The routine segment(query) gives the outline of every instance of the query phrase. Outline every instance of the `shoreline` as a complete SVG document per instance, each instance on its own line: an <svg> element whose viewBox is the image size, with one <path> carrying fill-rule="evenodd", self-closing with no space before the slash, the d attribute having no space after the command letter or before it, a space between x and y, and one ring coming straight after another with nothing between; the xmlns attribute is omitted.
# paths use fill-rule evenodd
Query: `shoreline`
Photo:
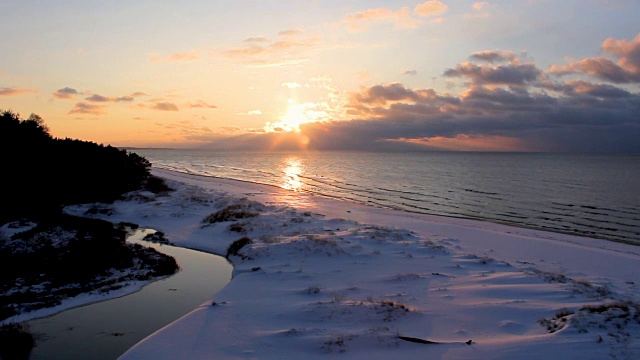
<svg viewBox="0 0 640 360"><path fill-rule="evenodd" d="M640 242L632 240L617 239L603 235L589 234L572 231L564 231L561 229L531 225L524 223L506 221L495 219L469 216L446 214L437 214L393 207L384 206L374 202L370 203L359 202L344 198L337 197L310 191L294 192L311 196L316 196L332 200L376 208L397 211L411 214L415 214L472 221L486 222L494 224L527 229L560 234L584 238L597 239L603 241L618 243L640 247ZM205 179L214 179L220 181L227 181L244 183L252 185L263 186L269 187L279 191L283 190L290 191L277 185L247 180L221 177L213 175L206 175L194 173L187 170L183 170L166 167L158 167L154 166L153 170L158 171L167 171Z"/></svg>
<svg viewBox="0 0 640 360"><path fill-rule="evenodd" d="M156 176L175 181L183 181L185 176L190 180L197 180L197 185L206 188L212 186L230 186L232 189L224 189L231 193L240 196L254 196L267 198L272 194L286 194L278 197L297 196L302 195L308 198L324 199L326 204L320 204L324 201L315 202L325 210L327 216L341 217L357 221L363 219L348 212L335 211L346 204L357 209L362 209L366 212L380 213L384 216L388 215L400 217L411 217L420 220L438 223L463 226L472 228L485 229L497 226L499 231L510 233L517 229L527 231L523 235L573 243L578 245L628 253L630 249L635 255L640 255L640 244L636 244L603 238L586 236L570 232L553 231L523 224L514 224L484 219L433 214L417 212L371 205L328 196L305 192L296 192L271 184L267 184L243 180L191 173L165 168L154 167L151 172ZM613 244L621 244L621 247Z"/></svg>

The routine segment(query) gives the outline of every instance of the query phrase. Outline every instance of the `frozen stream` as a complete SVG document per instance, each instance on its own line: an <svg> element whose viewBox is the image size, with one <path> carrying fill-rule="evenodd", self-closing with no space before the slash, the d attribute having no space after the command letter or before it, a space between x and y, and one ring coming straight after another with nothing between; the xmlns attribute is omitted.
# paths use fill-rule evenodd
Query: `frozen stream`
<svg viewBox="0 0 640 360"><path fill-rule="evenodd" d="M140 229L133 232L126 241L152 247L175 258L181 268L179 272L165 279L154 282L133 294L118 298L68 310L49 317L34 320L27 322L30 331L36 338L36 346L31 353L31 359L115 359L138 342L159 329L179 318L213 297L221 289L231 280L232 266L225 258L215 255L178 247L156 244L140 240L146 235L156 231L147 229Z"/></svg>

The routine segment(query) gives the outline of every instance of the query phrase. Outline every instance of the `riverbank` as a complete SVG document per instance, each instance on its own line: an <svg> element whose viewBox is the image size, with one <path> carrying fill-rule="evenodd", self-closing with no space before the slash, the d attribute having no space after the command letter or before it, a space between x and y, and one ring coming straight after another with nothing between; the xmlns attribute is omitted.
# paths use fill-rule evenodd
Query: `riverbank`
<svg viewBox="0 0 640 360"><path fill-rule="evenodd" d="M2 278L0 282L0 325L18 322L50 315L70 308L135 292L145 283L178 272L178 265L174 259L147 247L129 245L125 241L127 230L106 221L63 215L51 214L49 218L38 223L21 221L5 224L0 227L0 235L3 239L0 245L0 259Z"/></svg>
<svg viewBox="0 0 640 360"><path fill-rule="evenodd" d="M180 271L174 275L152 282L133 294L72 309L47 317L20 324L35 336L35 345L29 359L63 360L70 359L103 360L112 360L117 358L137 343L154 332L188 313L201 304L210 300L231 278L232 266L222 257L197 251L142 240L148 235L156 233L150 229L138 229L128 234L127 243L151 247L159 252L172 257L180 264Z"/></svg>
<svg viewBox="0 0 640 360"><path fill-rule="evenodd" d="M177 191L165 197L144 198L102 206L106 209L93 215L115 222L130 221L163 231L174 244L225 255L234 241L245 238L234 247L234 279L214 299L138 344L122 357L126 359L168 358L276 358L289 357L322 358L332 354L353 358L536 358L564 358L568 355L581 358L632 357L639 356L640 317L638 307L640 276L635 270L640 264L639 248L628 245L469 220L420 215L335 201L261 185L153 169L153 173L168 180ZM67 210L82 215L94 204Z"/></svg>

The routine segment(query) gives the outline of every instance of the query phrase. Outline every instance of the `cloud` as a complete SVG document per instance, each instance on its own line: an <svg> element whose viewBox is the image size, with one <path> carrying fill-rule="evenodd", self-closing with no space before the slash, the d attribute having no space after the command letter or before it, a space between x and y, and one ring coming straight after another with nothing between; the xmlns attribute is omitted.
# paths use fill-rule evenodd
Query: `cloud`
<svg viewBox="0 0 640 360"><path fill-rule="evenodd" d="M175 53L164 57L160 57L154 54L150 56L149 61L154 63L163 62L189 62L194 61L199 59L201 57L194 51L187 53Z"/></svg>
<svg viewBox="0 0 640 360"><path fill-rule="evenodd" d="M374 8L346 15L342 20L342 24L346 25L349 31L356 32L362 32L368 30L371 25L377 23L393 23L396 28L416 28L419 23L415 19L411 17L410 12L408 8L403 8L397 11L386 8Z"/></svg>
<svg viewBox="0 0 640 360"><path fill-rule="evenodd" d="M364 90L360 93L352 94L350 104L352 114L356 114L355 110L361 110L372 105L375 106L372 110L380 111L379 106L385 106L390 104L402 102L416 104L428 104L434 106L439 107L447 103L457 103L456 99L446 95L438 95L434 89L422 89L414 90L407 88L402 83L394 83L392 84L386 84L376 85ZM375 111L367 111L366 113L375 113Z"/></svg>
<svg viewBox="0 0 640 360"><path fill-rule="evenodd" d="M12 87L3 87L5 88L0 88L0 96L16 96L30 93L34 93L38 91L31 89L24 89Z"/></svg>
<svg viewBox="0 0 640 360"><path fill-rule="evenodd" d="M263 36L258 36L254 37L251 37L247 38L242 42L251 43L265 43L269 42L269 39L267 37Z"/></svg>
<svg viewBox="0 0 640 360"><path fill-rule="evenodd" d="M221 127L223 134L228 134L233 135L240 134L244 132L240 127L232 126L227 126L225 127Z"/></svg>
<svg viewBox="0 0 640 360"><path fill-rule="evenodd" d="M247 115L251 116L256 115L262 115L262 111L261 110L253 109L255 110L250 110L244 113L238 113L238 115Z"/></svg>
<svg viewBox="0 0 640 360"><path fill-rule="evenodd" d="M431 89L411 89L398 84L394 86L376 85L384 94L370 88L351 96L351 109L370 109L352 114L353 119L346 121L327 121L302 124L300 133L256 133L226 136L219 134L211 137L210 148L257 150L290 150L299 149L322 150L366 150L389 151L430 150L502 151L619 152L640 152L640 119L636 118L640 106L640 94L631 94L607 102L604 93L589 94L588 90L575 96L556 96L513 90L480 87L471 89L456 97L438 93ZM380 96L373 102L369 94L378 92ZM360 98L371 102L359 103Z"/></svg>
<svg viewBox="0 0 640 360"><path fill-rule="evenodd" d="M559 152L640 153L640 93L635 85L623 87L609 69L597 71L598 81L572 78L566 81L555 72L542 70L532 62L526 62L510 50L486 50L470 54L469 59L445 71L442 77L460 79L464 88L457 95L428 88L412 88L399 82L373 85L347 95L340 107L347 117L327 116L318 121L301 124L299 133L256 131L243 134L209 134L200 140L208 138L216 142L205 146L222 149L283 150L303 149L322 150L390 150L546 151ZM622 75L633 74L636 68L636 39L629 41L608 39L602 47L617 58L609 62L627 72Z"/></svg>
<svg viewBox="0 0 640 360"><path fill-rule="evenodd" d="M561 92L565 95L573 97L593 97L602 99L615 98L626 98L634 96L631 92L621 88L607 84L596 84L580 80L572 80L565 83L541 83L540 86L550 90Z"/></svg>
<svg viewBox="0 0 640 360"><path fill-rule="evenodd" d="M495 66L491 65L476 65L470 62L466 62L457 65L455 68L446 70L443 75L446 77L461 77L468 78L477 84L498 84L516 86L522 86L528 83L536 81L543 72L532 63L520 64L512 64Z"/></svg>
<svg viewBox="0 0 640 360"><path fill-rule="evenodd" d="M353 146L371 149L388 148L392 144L397 147L432 149L483 150L514 150L620 152L640 152L640 145L634 138L640 138L640 118L636 115L640 108L640 95L608 84L597 84L581 81L570 81L565 83L523 82L523 86L512 87L488 86L471 83L469 88L457 96L439 93L432 89L411 89L399 83L373 86L351 95L349 106L354 120L327 122L320 124L305 124L301 130L311 139L310 146L330 146L322 139L335 137L331 146L345 148ZM553 90L557 95L547 94L544 90ZM350 144L341 144L349 138L353 138ZM320 131L324 136L317 136Z"/></svg>
<svg viewBox="0 0 640 360"><path fill-rule="evenodd" d="M620 66L609 59L600 57L595 58L591 58L575 61L567 65L553 65L550 70L553 73L560 75L573 74L580 73L592 76L606 81L610 81L616 83L629 83L640 82L640 72L636 72L630 71Z"/></svg>
<svg viewBox="0 0 640 360"><path fill-rule="evenodd" d="M281 31L277 34L280 36L286 36L284 37L291 36L295 36L303 34L305 31L302 29L297 28L295 29L289 29Z"/></svg>
<svg viewBox="0 0 640 360"><path fill-rule="evenodd" d="M640 32L635 38L630 41L624 40L617 40L613 38L606 39L602 45L603 51L614 55L619 58L618 63L620 66L636 74L640 72Z"/></svg>
<svg viewBox="0 0 640 360"><path fill-rule="evenodd" d="M470 57L471 60L482 61L490 63L513 62L518 62L519 60L518 56L514 52L508 51L484 50L486 51L482 51L473 53Z"/></svg>
<svg viewBox="0 0 640 360"><path fill-rule="evenodd" d="M417 71L415 70L407 70L403 72L403 75L409 75L413 76L417 75Z"/></svg>
<svg viewBox="0 0 640 360"><path fill-rule="evenodd" d="M615 62L609 58L601 57L596 57L573 61L565 65L554 65L550 68L550 72L560 75L571 74L585 74L599 79L616 83L640 83L640 32L635 38L629 41L624 39L620 40L610 38L604 41L602 45L603 52L613 55L618 60Z"/></svg>
<svg viewBox="0 0 640 360"><path fill-rule="evenodd" d="M201 108L216 109L217 107L217 106L210 104L206 103L205 101L199 100L194 103L191 103L187 106L190 108Z"/></svg>
<svg viewBox="0 0 640 360"><path fill-rule="evenodd" d="M124 96L120 97L108 97L97 94L94 94L84 99L87 101L94 102L132 102L135 98L131 95Z"/></svg>
<svg viewBox="0 0 640 360"><path fill-rule="evenodd" d="M256 67L295 66L307 61L303 54L305 50L311 50L316 48L320 43L320 39L315 36L294 36L303 34L302 30L287 30L279 33L278 39L272 41L265 37L252 37L244 40L243 45L222 50L213 53L215 54Z"/></svg>
<svg viewBox="0 0 640 360"><path fill-rule="evenodd" d="M472 6L474 10L478 10L479 11L485 8L488 4L487 2L474 2Z"/></svg>
<svg viewBox="0 0 640 360"><path fill-rule="evenodd" d="M111 102L112 100L110 98L102 96L98 94L95 94L85 98L85 100L93 102Z"/></svg>
<svg viewBox="0 0 640 360"><path fill-rule="evenodd" d="M225 51L225 56L233 58L241 58L264 54L274 54L312 47L316 41L313 39L307 39L305 40L281 40L270 43L266 45L255 45L236 47Z"/></svg>
<svg viewBox="0 0 640 360"><path fill-rule="evenodd" d="M59 89L53 93L52 92L52 97L59 99L71 99L75 98L76 95L78 95L78 91L75 89L67 87L66 87Z"/></svg>
<svg viewBox="0 0 640 360"><path fill-rule="evenodd" d="M448 9L447 5L440 1L434 0L430 0L416 6L413 12L415 15L423 17L433 16L442 14Z"/></svg>
<svg viewBox="0 0 640 360"><path fill-rule="evenodd" d="M179 108L175 104L168 102L158 102L149 107L152 109L162 111L179 111Z"/></svg>
<svg viewBox="0 0 640 360"><path fill-rule="evenodd" d="M156 123L155 126L160 129L160 132L177 140L185 140L191 143L191 144L203 141L202 139L206 139L210 140L216 137L213 131L208 127L189 120L181 120L179 121Z"/></svg>
<svg viewBox="0 0 640 360"><path fill-rule="evenodd" d="M446 137L440 136L420 138L403 138L388 140L387 141L401 145L406 144L414 144L426 148L436 150L459 151L512 151L513 149L530 150L535 150L527 144L519 139L505 136L493 136L460 134L453 137Z"/></svg>
<svg viewBox="0 0 640 360"><path fill-rule="evenodd" d="M102 115L106 114L106 106L102 105L98 105L90 104L83 102L78 102L67 114L83 114L98 115Z"/></svg>

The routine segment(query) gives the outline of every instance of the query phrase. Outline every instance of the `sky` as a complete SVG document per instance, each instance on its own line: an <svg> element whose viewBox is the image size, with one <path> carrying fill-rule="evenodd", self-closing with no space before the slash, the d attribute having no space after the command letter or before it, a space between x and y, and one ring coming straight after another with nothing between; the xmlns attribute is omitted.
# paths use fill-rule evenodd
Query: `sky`
<svg viewBox="0 0 640 360"><path fill-rule="evenodd" d="M15 111L25 118L34 113L42 117L54 136L75 138L117 146L199 148L246 150L401 150L514 151L640 153L640 0L416 1L347 0L91 1L4 1L0 7L0 29L3 54L0 58L0 109Z"/></svg>

